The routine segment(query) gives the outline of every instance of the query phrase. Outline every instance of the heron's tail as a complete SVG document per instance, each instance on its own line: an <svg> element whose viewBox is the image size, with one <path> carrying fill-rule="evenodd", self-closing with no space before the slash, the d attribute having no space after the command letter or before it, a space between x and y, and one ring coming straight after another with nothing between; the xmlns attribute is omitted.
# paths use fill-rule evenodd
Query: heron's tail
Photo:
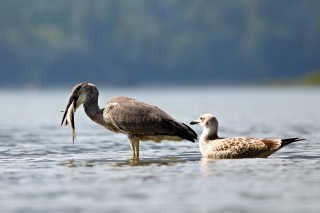
<svg viewBox="0 0 320 213"><path fill-rule="evenodd" d="M194 130L187 125L186 124L175 121L173 121L174 125L176 129L176 134L183 138L192 142L195 142L195 138L196 140L198 136Z"/></svg>

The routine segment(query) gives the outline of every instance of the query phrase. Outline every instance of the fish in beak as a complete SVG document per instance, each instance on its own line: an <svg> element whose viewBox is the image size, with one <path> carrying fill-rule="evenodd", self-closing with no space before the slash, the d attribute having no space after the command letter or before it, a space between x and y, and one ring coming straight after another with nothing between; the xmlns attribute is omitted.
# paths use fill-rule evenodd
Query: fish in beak
<svg viewBox="0 0 320 213"><path fill-rule="evenodd" d="M69 100L62 119L61 126L65 126L69 125L71 127L72 133L72 141L74 145L74 141L76 138L75 126L74 121L74 115L76 111L77 108L83 103L79 98L81 91L80 91L82 87L88 83L82 83L77 85L73 88L73 89L70 95Z"/></svg>
<svg viewBox="0 0 320 213"><path fill-rule="evenodd" d="M75 112L74 101L71 101L70 105L69 102L66 109L64 112L64 113L61 125L64 126L70 125L72 132L72 140L74 145L74 140L76 137L75 127L74 122L74 116Z"/></svg>

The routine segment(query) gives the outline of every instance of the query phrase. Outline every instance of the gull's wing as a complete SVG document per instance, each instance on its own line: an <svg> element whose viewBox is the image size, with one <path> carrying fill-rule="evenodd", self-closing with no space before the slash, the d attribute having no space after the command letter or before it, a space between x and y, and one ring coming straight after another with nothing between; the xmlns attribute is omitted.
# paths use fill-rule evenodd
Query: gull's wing
<svg viewBox="0 0 320 213"><path fill-rule="evenodd" d="M264 152L268 150L269 150L268 146L260 140L255 138L249 137L234 137L230 138L218 139L212 141L211 146L207 146L207 153L211 153L212 157L217 156L222 156L218 158L243 158L258 157Z"/></svg>

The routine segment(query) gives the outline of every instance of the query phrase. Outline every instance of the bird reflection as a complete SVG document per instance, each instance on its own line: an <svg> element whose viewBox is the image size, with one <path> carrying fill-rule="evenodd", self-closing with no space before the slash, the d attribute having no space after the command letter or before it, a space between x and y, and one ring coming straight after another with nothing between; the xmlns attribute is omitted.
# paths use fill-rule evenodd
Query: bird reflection
<svg viewBox="0 0 320 213"><path fill-rule="evenodd" d="M180 158L176 158L170 157L172 158L156 158L144 159L142 160L138 158L134 158L127 160L105 160L107 159L99 160L88 160L84 161L71 159L60 163L59 165L66 167L72 168L73 167L93 167L99 165L108 165L112 167L134 166L148 166L152 165L161 166L170 166L176 163L183 162L187 161Z"/></svg>

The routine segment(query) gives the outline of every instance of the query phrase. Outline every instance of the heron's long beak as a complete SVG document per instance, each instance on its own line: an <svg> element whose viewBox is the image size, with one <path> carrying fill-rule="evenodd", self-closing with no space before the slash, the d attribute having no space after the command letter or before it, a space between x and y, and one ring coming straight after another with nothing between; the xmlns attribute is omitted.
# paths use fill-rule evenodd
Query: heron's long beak
<svg viewBox="0 0 320 213"><path fill-rule="evenodd" d="M191 125L199 124L201 122L197 120L194 120L190 122L190 126Z"/></svg>
<svg viewBox="0 0 320 213"><path fill-rule="evenodd" d="M72 103L73 102L69 100L69 101L65 110L60 112L64 112L63 118L62 119L61 126L66 125L64 126L68 125L67 120L66 120L65 124L63 124L65 119L68 112L68 110L70 106Z"/></svg>
<svg viewBox="0 0 320 213"><path fill-rule="evenodd" d="M79 100L79 96L81 100L81 98L79 94L82 87L88 84L89 83L85 82L83 83L77 84L72 90L67 106L62 119L61 125L67 126L69 124L72 130L72 137L73 143L74 145L74 140L76 137L75 127L74 122L74 115L77 108L81 103L77 103Z"/></svg>
<svg viewBox="0 0 320 213"><path fill-rule="evenodd" d="M70 108L71 110L70 106L75 109L77 100L79 98L75 95L73 93L69 99L66 109L65 109L61 124L61 126L65 125L65 126L69 124L70 125L72 124L68 123L68 119L66 119L67 113L69 113ZM66 121L64 124L64 120ZM73 111L75 111L74 109ZM74 112L73 113L74 115Z"/></svg>
<svg viewBox="0 0 320 213"><path fill-rule="evenodd" d="M66 109L64 112L64 113L61 125L65 126L70 125L70 126L72 130L72 139L74 145L74 140L76 137L75 127L74 120L74 116L76 108L76 104L78 97L76 94L71 94L71 95L68 102Z"/></svg>

